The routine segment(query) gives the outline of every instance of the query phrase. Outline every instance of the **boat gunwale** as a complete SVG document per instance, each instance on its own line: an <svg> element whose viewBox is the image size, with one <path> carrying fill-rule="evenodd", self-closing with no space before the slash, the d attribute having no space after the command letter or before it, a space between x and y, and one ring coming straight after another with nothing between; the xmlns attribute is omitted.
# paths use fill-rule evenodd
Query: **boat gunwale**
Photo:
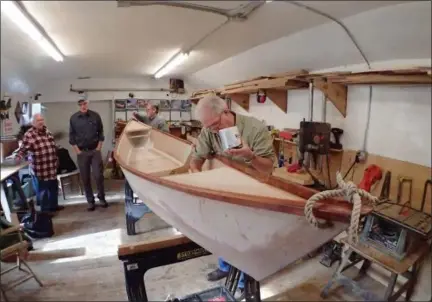
<svg viewBox="0 0 432 302"><path fill-rule="evenodd" d="M181 183L168 179L142 172L126 163L118 153L118 148L125 135L127 126L126 125L117 143L114 153L114 158L121 167L133 174L148 181L179 191L199 197L202 197L229 203L244 206L279 212L304 216L304 208L307 200L319 191L309 188L307 188L287 180L271 175L265 175L252 168L219 156L213 157L225 165L245 174L261 182L294 195L298 196L304 200L296 200L271 197L259 197L252 195L241 193L237 193L208 189L188 184ZM317 202L314 207L313 212L319 218L348 222L351 215L352 204L336 199L329 198ZM185 140L166 132L161 131L153 127L151 131L156 131L187 144L192 145L190 141ZM363 204L361 214L364 215L372 211L372 207ZM143 125L148 126L138 121L133 121Z"/></svg>

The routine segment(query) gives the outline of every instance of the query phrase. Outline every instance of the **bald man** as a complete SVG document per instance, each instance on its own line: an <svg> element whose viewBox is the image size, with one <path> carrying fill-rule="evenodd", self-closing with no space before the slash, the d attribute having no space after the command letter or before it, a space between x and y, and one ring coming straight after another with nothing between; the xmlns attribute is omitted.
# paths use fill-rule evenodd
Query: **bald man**
<svg viewBox="0 0 432 302"><path fill-rule="evenodd" d="M58 162L57 149L53 135L46 127L44 117L40 114L35 114L32 118L32 127L25 133L20 147L17 153L17 161L23 160L27 155L31 155L31 170L33 185L36 192L37 202L43 212L55 212L64 208L58 205L58 195L57 172Z"/></svg>

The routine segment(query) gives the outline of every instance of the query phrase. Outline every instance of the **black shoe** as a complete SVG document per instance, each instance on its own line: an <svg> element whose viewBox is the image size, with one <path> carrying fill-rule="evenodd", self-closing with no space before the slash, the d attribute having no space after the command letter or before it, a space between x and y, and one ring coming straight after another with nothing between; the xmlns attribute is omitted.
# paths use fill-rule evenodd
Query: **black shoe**
<svg viewBox="0 0 432 302"><path fill-rule="evenodd" d="M228 276L228 272L225 272L219 269L217 269L211 272L207 275L207 280L212 282L220 280L227 277Z"/></svg>
<svg viewBox="0 0 432 302"><path fill-rule="evenodd" d="M66 207L62 206L57 206L55 210L56 211L60 211L64 209Z"/></svg>
<svg viewBox="0 0 432 302"><path fill-rule="evenodd" d="M108 207L108 203L105 201L107 200L101 199L99 201L101 205L102 208L107 208Z"/></svg>
<svg viewBox="0 0 432 302"><path fill-rule="evenodd" d="M94 211L95 209L95 204L93 203L89 203L88 206L87 210L90 211Z"/></svg>

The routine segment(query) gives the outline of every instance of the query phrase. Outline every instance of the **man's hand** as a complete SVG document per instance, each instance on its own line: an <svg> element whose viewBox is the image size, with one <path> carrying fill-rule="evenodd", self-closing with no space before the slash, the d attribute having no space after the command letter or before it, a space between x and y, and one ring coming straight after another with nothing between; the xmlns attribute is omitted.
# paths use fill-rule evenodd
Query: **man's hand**
<svg viewBox="0 0 432 302"><path fill-rule="evenodd" d="M138 114L135 110L132 114L132 119L136 121L138 121L137 116Z"/></svg>
<svg viewBox="0 0 432 302"><path fill-rule="evenodd" d="M241 157L245 159L246 160L250 160L254 157L254 153L253 152L250 148L248 144L242 140L242 147L238 149L230 149L226 151L225 152L233 156Z"/></svg>

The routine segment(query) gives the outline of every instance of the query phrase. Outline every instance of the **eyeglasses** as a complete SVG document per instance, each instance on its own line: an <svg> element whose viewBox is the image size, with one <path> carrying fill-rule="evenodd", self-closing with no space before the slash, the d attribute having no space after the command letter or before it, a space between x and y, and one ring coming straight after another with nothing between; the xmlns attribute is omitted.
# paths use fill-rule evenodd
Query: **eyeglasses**
<svg viewBox="0 0 432 302"><path fill-rule="evenodd" d="M221 113L212 123L206 126L206 128L210 129L211 130L218 130L219 126L220 127L222 115Z"/></svg>

